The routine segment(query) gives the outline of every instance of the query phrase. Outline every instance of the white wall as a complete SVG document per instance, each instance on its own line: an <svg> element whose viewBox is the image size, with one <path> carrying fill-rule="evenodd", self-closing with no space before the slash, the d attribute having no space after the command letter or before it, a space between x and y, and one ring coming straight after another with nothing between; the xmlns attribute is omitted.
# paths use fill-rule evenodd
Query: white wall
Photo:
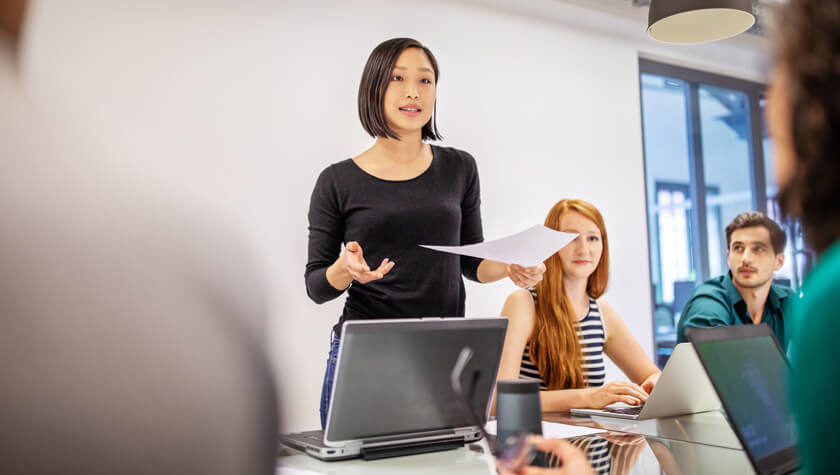
<svg viewBox="0 0 840 475"><path fill-rule="evenodd" d="M66 114L129 172L148 182L177 189L241 227L259 254L271 293L273 315L271 341L281 385L286 428L305 429L317 426L317 406L330 327L341 313L342 299L317 307L304 292L308 198L318 172L329 164L355 155L372 143L359 126L355 105L358 82L366 56L379 41L396 36L414 36L436 53L442 71L438 89L438 123L449 145L469 150L477 159L481 172L485 237L495 238L541 222L551 205L563 197L588 199L602 210L611 236L612 280L606 297L622 315L646 351L652 351L652 338L638 72L639 54L751 78L759 76L763 54L752 42L681 48L652 43L632 19L610 17L556 1L536 0L519 10L505 2L382 1L334 2L249 1L119 2L88 0L73 2L40 2L33 11L26 61L28 87L57 113ZM467 306L469 315L496 315L512 284L505 282L488 285L469 284ZM609 378L619 377L616 368L609 368Z"/></svg>

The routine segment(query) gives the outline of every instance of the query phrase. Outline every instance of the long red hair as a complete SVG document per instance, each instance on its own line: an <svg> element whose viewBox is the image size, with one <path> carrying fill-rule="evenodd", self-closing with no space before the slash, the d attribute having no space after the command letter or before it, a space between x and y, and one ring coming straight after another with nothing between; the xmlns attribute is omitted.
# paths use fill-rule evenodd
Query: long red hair
<svg viewBox="0 0 840 475"><path fill-rule="evenodd" d="M536 286L536 318L535 327L529 339L530 355L539 370L548 389L584 388L581 351L575 327L577 316L563 286L563 270L559 254L555 253L546 262L546 271L542 279ZM609 258L607 234L603 218L597 208L591 204L582 200L564 199L555 204L547 215L544 225L552 229L559 230L562 218L566 213L574 211L593 221L600 230L603 246L603 250L595 271L589 276L586 289L589 296L596 299L603 295L607 285L609 270Z"/></svg>

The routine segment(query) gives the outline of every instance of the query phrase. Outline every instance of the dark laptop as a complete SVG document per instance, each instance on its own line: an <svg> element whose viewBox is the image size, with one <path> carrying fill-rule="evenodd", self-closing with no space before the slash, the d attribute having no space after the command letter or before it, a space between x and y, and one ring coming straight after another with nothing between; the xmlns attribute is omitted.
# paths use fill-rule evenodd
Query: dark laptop
<svg viewBox="0 0 840 475"><path fill-rule="evenodd" d="M343 324L332 396L325 431L311 431L280 436L280 442L323 460L336 460L359 457L372 459L450 449L481 438L480 430L475 424L474 418L459 405L450 383L451 372L463 348L470 347L474 353L467 370L476 375L470 403L476 414L482 414L484 424L500 360L507 324L506 318L435 318L418 319L348 321Z"/></svg>
<svg viewBox="0 0 840 475"><path fill-rule="evenodd" d="M788 378L790 367L773 333L767 325L742 325L690 330L687 335L718 394L733 429L738 437L756 472L760 474L781 474L793 472L799 468L795 427L788 400Z"/></svg>

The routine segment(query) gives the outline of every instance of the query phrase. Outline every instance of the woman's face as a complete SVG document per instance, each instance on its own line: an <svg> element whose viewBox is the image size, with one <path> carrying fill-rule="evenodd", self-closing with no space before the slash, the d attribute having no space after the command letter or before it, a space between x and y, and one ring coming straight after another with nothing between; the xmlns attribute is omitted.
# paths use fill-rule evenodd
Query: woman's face
<svg viewBox="0 0 840 475"><path fill-rule="evenodd" d="M788 79L786 68L782 65L777 65L774 71L771 86L767 95L766 118L770 134L774 142L775 156L774 160L775 164L774 168L776 181L779 186L785 186L792 177L795 164L795 153L793 141L790 99L788 95Z"/></svg>
<svg viewBox="0 0 840 475"><path fill-rule="evenodd" d="M386 121L391 129L401 136L408 132L418 132L431 118L436 98L435 75L432 64L423 50L412 46L402 52L395 63L390 82L386 90L383 103Z"/></svg>
<svg viewBox="0 0 840 475"><path fill-rule="evenodd" d="M560 223L560 231L579 234L577 238L558 252L565 277L587 278L597 269L603 250L603 242L601 233L595 222L575 211L571 211L562 215Z"/></svg>

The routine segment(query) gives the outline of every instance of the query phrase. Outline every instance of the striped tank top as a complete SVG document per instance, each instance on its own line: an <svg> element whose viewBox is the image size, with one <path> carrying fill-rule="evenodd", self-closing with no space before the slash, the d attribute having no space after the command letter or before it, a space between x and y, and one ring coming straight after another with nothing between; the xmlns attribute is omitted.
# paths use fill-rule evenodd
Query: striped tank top
<svg viewBox="0 0 840 475"><path fill-rule="evenodd" d="M575 323L576 331L582 354L582 370L585 387L601 387L605 381L605 367L603 349L606 337L600 307L597 301L589 297L589 310L583 319ZM531 359L529 345L527 343L522 356L519 379L538 381L541 390L547 390L547 387L541 376L537 367ZM536 295L534 289L529 289L532 296L536 301Z"/></svg>

